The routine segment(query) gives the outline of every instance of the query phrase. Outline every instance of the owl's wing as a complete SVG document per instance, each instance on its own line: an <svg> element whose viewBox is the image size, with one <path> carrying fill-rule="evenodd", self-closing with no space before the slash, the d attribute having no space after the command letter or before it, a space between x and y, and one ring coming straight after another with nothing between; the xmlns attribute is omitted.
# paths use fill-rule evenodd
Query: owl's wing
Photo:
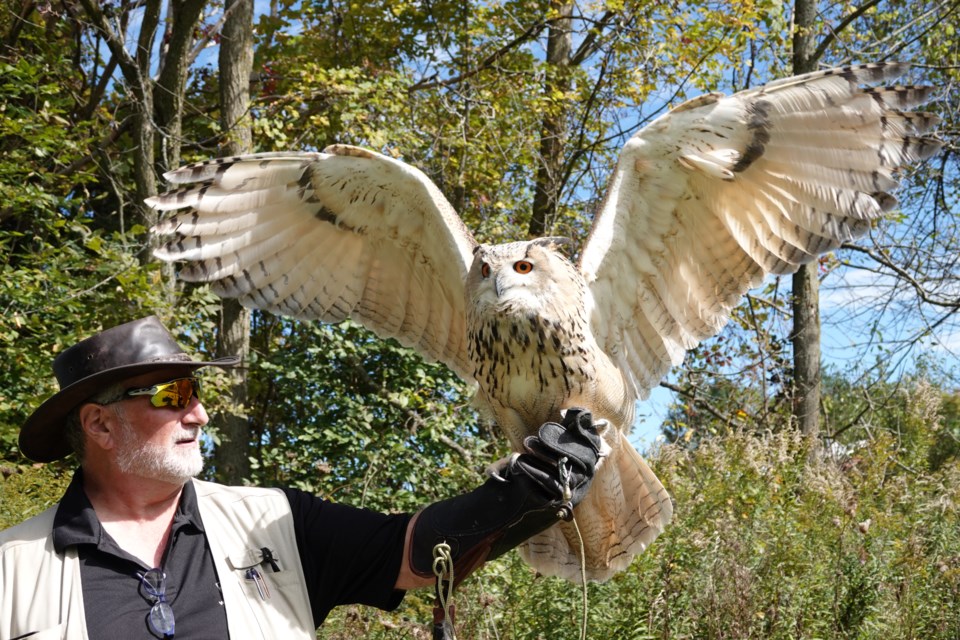
<svg viewBox="0 0 960 640"><path fill-rule="evenodd" d="M930 114L906 112L930 98L930 87L859 88L860 84L882 82L902 73L904 65L890 63L829 70L786 79L727 97L715 93L686 102L637 133L624 147L579 262L592 298L591 328L600 345L627 374L637 398L644 398L672 366L680 364L686 351L720 330L746 291L760 284L766 273L785 274L864 232L896 202L888 192L897 187L896 170L935 153L941 143L922 135L939 120Z"/></svg>
<svg viewBox="0 0 960 640"><path fill-rule="evenodd" d="M337 322L351 317L382 337L391 337L446 365L466 380L472 380L466 345L464 283L476 242L437 187L420 171L400 161L355 147L335 145L320 153L269 153L214 160L181 168L166 175L167 180L185 187L147 200L151 208L177 212L158 223L153 232L169 237L155 253L162 260L186 262L179 274L186 281L209 282L218 295L237 298L245 305L300 318Z"/></svg>

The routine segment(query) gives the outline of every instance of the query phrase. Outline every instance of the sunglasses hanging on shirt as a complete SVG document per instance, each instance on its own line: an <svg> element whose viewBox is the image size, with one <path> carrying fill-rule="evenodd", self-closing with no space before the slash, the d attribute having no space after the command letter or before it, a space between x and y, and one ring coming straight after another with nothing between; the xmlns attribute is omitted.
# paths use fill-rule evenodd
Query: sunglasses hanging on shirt
<svg viewBox="0 0 960 640"><path fill-rule="evenodd" d="M172 608L166 599L166 589L165 572L155 567L139 575L144 593L154 602L148 615L148 623L152 631L166 639L173 638L175 627L174 614Z"/></svg>

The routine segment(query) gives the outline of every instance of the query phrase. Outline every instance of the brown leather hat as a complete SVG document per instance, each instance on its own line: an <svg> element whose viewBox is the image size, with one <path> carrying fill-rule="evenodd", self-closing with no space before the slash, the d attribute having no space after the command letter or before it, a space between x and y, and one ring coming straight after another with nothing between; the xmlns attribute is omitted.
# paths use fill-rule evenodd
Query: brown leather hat
<svg viewBox="0 0 960 640"><path fill-rule="evenodd" d="M205 366L231 367L239 363L239 358L234 356L208 361L195 361L188 356L156 316L151 316L114 327L82 341L59 354L52 365L61 390L40 405L22 426L18 445L25 456L37 462L50 462L67 456L72 451L64 434L65 419L70 412L101 389L109 385L150 371L162 369L189 372Z"/></svg>

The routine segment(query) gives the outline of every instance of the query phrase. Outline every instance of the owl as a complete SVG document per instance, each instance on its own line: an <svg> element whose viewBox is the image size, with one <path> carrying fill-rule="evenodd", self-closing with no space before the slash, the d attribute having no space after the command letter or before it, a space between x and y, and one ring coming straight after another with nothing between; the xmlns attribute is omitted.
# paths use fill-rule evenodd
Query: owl
<svg viewBox="0 0 960 640"><path fill-rule="evenodd" d="M674 508L668 493L628 439L636 407L692 347L721 330L746 290L759 285L767 274L785 274L863 233L893 205L898 170L935 153L941 144L927 133L938 118L910 110L930 99L929 87L875 86L904 72L903 64L885 63L826 70L775 82L729 96L710 94L685 102L639 131L623 147L576 263L565 257L572 240L545 238L499 244L478 244L438 188L419 170L399 160L356 147L336 144L319 153L270 153L214 160L174 170L165 177L180 188L147 201L164 215L153 230L163 238L157 257L182 263L179 276L188 281L210 283L214 291L253 307L303 319L337 322L350 318L445 365L476 386L476 404L498 426L515 450L542 422L559 419L564 409L580 405L605 421L603 458L590 492L574 512L584 551L573 523L561 522L526 542L520 553L538 571L580 582L581 564L588 580L604 581L627 566L670 522Z"/></svg>

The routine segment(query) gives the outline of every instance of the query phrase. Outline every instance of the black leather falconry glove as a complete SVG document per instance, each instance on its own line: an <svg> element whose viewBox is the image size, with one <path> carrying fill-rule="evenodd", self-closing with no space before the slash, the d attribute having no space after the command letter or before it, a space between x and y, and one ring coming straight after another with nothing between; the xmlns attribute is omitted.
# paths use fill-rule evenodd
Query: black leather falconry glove
<svg viewBox="0 0 960 640"><path fill-rule="evenodd" d="M601 441L589 411L573 408L567 411L562 425L553 422L543 423L536 436L525 438L525 452L514 456L500 474L469 493L430 505L420 512L415 523L410 546L410 564L415 573L424 577L433 577L433 551L436 544L446 542L451 548L456 584L481 564L497 557L559 521L572 518L572 509L586 494L600 458Z"/></svg>

